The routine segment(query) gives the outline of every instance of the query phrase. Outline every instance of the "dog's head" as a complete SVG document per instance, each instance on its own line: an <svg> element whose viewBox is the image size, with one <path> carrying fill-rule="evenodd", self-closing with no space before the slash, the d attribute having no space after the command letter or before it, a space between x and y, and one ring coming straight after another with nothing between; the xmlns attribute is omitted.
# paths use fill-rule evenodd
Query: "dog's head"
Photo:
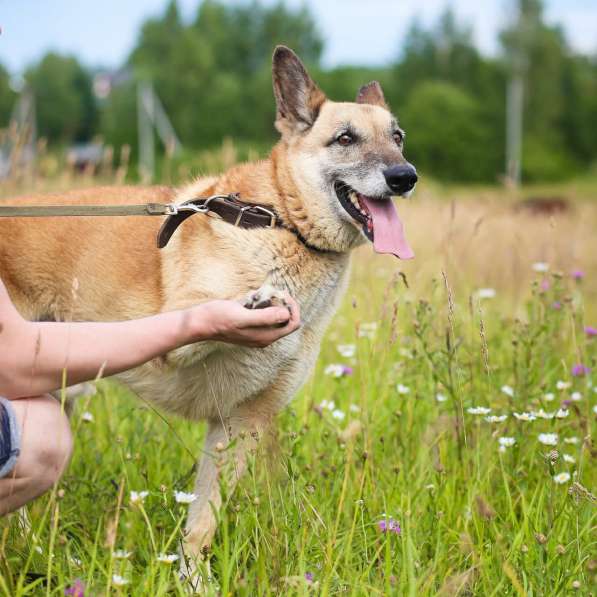
<svg viewBox="0 0 597 597"><path fill-rule="evenodd" d="M305 238L315 246L338 251L345 251L368 239L372 241L377 252L392 253L403 259L411 258L413 254L404 237L402 226L391 196L410 196L417 181L416 169L403 157L404 134L386 104L380 84L373 82L361 88L354 103L329 101L312 80L296 54L284 46L277 46L273 58L273 84L277 107L276 128L280 131L288 170L301 198L301 205L289 209L290 217L295 211L294 223Z"/></svg>

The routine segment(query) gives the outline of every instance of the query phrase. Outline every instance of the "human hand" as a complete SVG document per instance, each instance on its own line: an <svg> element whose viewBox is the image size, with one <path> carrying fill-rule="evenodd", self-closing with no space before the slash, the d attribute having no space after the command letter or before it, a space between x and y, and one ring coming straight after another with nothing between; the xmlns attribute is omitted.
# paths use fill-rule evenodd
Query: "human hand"
<svg viewBox="0 0 597 597"><path fill-rule="evenodd" d="M287 306L275 306L262 309L247 309L238 302L231 300L216 300L204 303L194 308L193 318L197 321L197 328L201 337L196 340L213 340L251 347L264 347L293 332L300 327L300 312L298 304L288 295L284 296Z"/></svg>

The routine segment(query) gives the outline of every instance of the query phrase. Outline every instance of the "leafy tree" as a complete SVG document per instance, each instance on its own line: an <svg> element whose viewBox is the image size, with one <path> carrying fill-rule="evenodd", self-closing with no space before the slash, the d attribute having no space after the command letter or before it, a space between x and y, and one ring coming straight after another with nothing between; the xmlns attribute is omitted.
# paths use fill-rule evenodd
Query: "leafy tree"
<svg viewBox="0 0 597 597"><path fill-rule="evenodd" d="M10 78L9 74L4 67L0 64L0 127L3 127L7 125L10 118L13 107L16 100L16 95L12 90L10 86Z"/></svg>
<svg viewBox="0 0 597 597"><path fill-rule="evenodd" d="M39 64L27 72L26 79L35 96L38 132L53 142L81 141L90 139L96 130L97 120L97 109L92 90L92 82L90 74L84 69L74 57L61 56L55 53L48 53Z"/></svg>

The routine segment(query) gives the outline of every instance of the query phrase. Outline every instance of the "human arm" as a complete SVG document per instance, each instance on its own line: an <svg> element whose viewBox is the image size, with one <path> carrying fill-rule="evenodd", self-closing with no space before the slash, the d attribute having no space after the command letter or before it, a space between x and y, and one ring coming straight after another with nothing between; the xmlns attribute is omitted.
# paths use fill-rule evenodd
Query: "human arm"
<svg viewBox="0 0 597 597"><path fill-rule="evenodd" d="M181 346L200 341L215 340L248 346L263 347L296 330L301 323L297 303L287 296L288 307L274 307L258 310L248 310L235 301L216 300L183 310L175 311L135 320L107 323L74 323L30 322L23 319L12 303L4 286L0 280L0 394L10 398L38 395L62 387L63 370L67 370L67 384L72 385L96 377L100 371L106 376L130 369Z"/></svg>

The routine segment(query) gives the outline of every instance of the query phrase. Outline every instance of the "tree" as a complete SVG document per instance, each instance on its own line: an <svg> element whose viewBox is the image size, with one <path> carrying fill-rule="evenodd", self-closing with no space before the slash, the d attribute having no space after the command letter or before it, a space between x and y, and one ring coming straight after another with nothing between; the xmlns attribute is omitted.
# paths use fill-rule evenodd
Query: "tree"
<svg viewBox="0 0 597 597"><path fill-rule="evenodd" d="M16 93L14 93L10 86L10 78L9 74L4 67L0 64L0 127L4 127L8 124L14 104L16 100Z"/></svg>
<svg viewBox="0 0 597 597"><path fill-rule="evenodd" d="M90 74L84 69L74 57L61 56L55 53L48 53L39 64L27 72L26 81L35 95L38 132L53 142L81 141L89 140L96 131L97 123L97 109L92 90L92 82Z"/></svg>

